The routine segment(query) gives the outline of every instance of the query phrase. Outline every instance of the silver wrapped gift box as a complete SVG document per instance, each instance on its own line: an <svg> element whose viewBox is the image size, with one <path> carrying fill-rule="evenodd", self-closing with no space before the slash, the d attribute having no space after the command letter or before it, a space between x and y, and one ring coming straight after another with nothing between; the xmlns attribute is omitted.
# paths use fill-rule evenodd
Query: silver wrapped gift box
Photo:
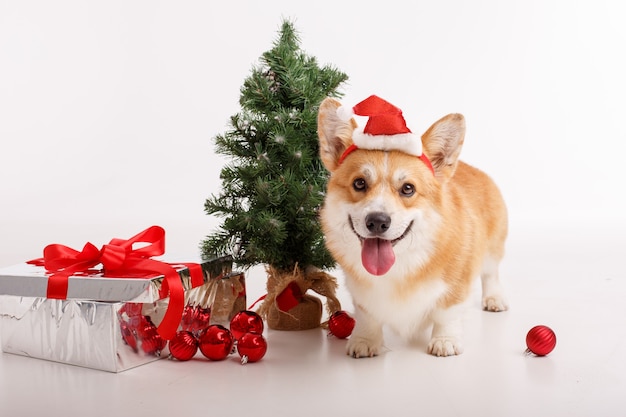
<svg viewBox="0 0 626 417"><path fill-rule="evenodd" d="M150 278L117 278L105 277L100 274L83 274L69 277L67 295L63 300L46 298L48 275L43 267L25 264L0 269L0 324L2 348L4 352L22 355L113 372L119 372L168 356L165 342L156 349L141 349L141 340L129 332L127 325L135 319L129 312L134 310L145 321L158 326L168 307L169 299L162 296L163 275ZM189 269L182 265L173 265L180 276L185 294L185 307L201 307L209 312L214 311L210 316L211 323L225 323L235 313L245 308L245 281L242 273L232 272L232 260L228 257L198 262L203 270L204 284L192 288Z"/></svg>

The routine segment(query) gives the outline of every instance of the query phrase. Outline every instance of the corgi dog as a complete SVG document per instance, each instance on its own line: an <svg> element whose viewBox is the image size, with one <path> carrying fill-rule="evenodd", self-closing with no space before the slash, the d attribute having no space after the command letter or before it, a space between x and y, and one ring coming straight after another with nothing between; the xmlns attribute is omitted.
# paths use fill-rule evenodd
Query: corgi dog
<svg viewBox="0 0 626 417"><path fill-rule="evenodd" d="M434 356L451 356L463 353L462 334L463 313L475 280L480 275L482 283L482 308L494 312L507 310L508 306L498 274L499 263L503 257L508 225L506 207L498 187L485 173L458 160L465 134L465 122L462 114L449 114L433 124L419 139L407 127L399 108L374 95L348 110L333 98L326 98L320 105L318 116L318 134L321 161L330 174L320 218L326 246L344 273L346 286L354 302L356 325L347 343L347 354L356 358L376 356L383 351L383 326L388 326L407 340L415 339L432 325L427 351ZM359 129L353 115L370 116L367 125Z"/></svg>

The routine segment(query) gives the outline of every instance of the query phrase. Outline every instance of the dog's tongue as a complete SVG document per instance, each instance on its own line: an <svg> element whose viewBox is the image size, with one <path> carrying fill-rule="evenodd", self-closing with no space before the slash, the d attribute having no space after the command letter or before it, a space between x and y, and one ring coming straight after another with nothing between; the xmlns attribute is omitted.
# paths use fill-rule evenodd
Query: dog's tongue
<svg viewBox="0 0 626 417"><path fill-rule="evenodd" d="M377 238L371 238L369 239L365 239L362 245L362 264L368 272L374 275L383 275L388 272L395 262L395 254L394 254L391 241Z"/></svg>

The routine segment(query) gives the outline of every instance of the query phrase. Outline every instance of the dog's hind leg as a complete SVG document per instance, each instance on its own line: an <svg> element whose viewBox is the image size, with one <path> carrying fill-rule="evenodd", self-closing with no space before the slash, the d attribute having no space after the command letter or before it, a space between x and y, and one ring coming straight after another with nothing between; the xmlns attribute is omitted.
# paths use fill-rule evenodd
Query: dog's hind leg
<svg viewBox="0 0 626 417"><path fill-rule="evenodd" d="M499 264L500 260L488 255L483 262L481 274L482 290L482 305L484 310L495 312L504 311L508 309L508 304L504 295L504 291L501 283L499 279Z"/></svg>

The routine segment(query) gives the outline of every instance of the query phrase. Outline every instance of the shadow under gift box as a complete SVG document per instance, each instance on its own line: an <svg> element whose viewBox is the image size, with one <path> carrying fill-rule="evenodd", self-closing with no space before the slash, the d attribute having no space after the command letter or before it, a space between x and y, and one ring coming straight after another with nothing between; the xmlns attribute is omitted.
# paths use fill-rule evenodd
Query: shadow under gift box
<svg viewBox="0 0 626 417"><path fill-rule="evenodd" d="M135 327L137 318L156 327L160 322L168 307L169 298L160 298L164 277L144 278L120 278L104 277L99 273L70 276L68 285L67 298L63 300L46 298L47 276L44 268L24 263L0 270L0 336L3 352L22 355L112 372L119 372L166 357L168 353L165 341L156 349L142 348L144 334ZM232 258L224 257L200 262L204 277L204 284L192 288L189 270L183 265L175 266L185 291L185 306L200 307L210 313L210 324L225 324L237 312L245 309L245 281L243 273L232 271Z"/></svg>

